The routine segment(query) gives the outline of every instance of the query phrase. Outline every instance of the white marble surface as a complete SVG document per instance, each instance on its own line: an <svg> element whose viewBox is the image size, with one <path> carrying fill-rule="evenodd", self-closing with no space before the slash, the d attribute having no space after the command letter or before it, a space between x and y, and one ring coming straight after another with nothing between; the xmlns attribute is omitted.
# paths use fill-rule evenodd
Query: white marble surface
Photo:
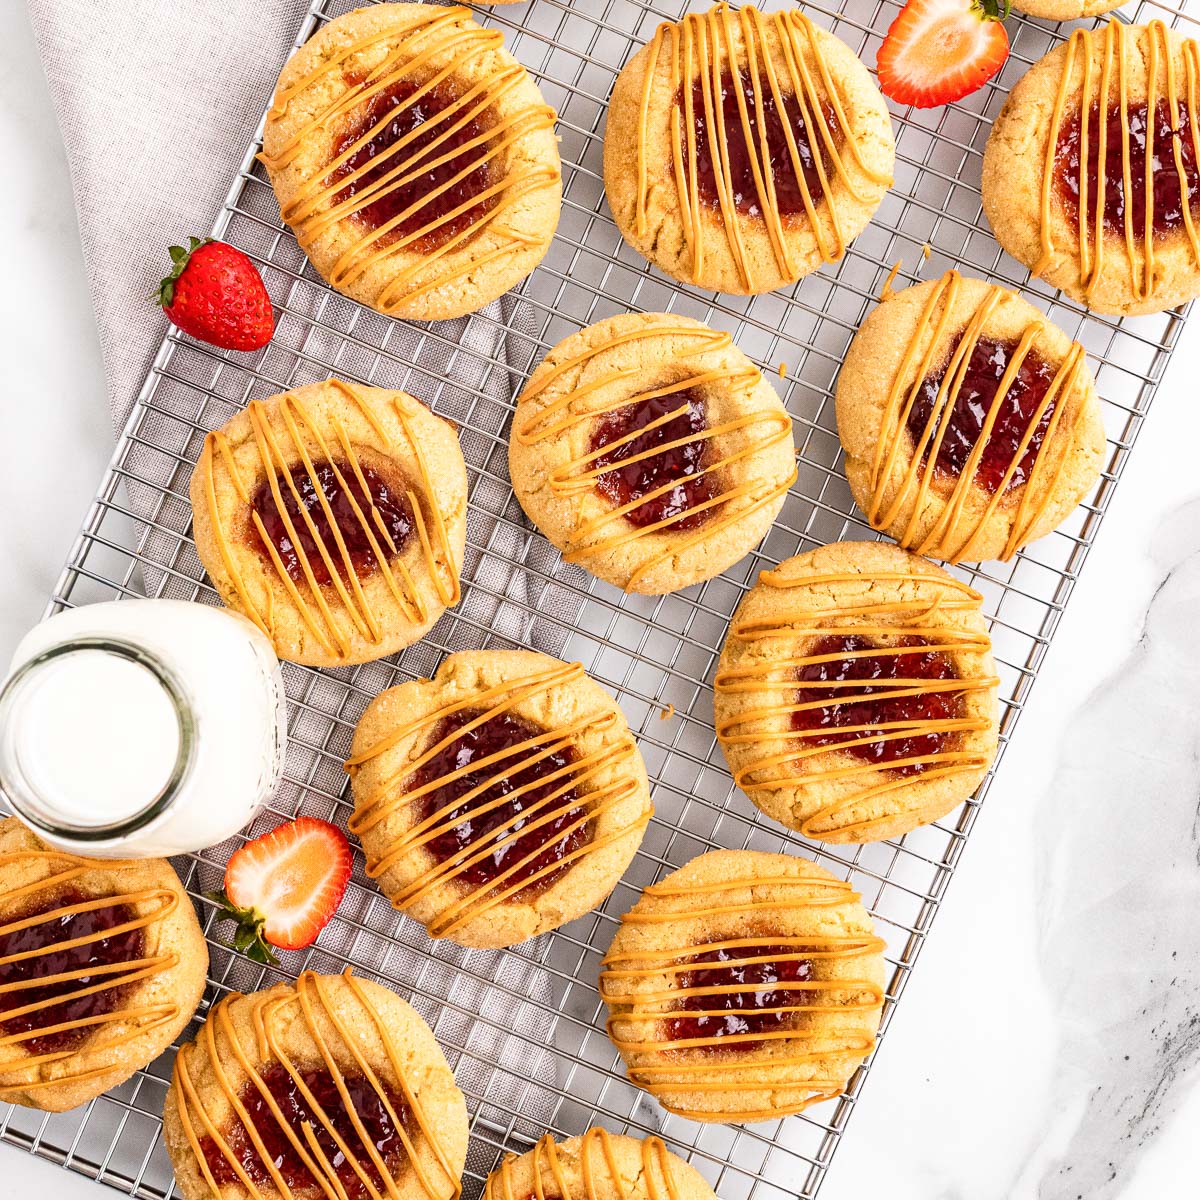
<svg viewBox="0 0 1200 1200"><path fill-rule="evenodd" d="M1200 1094L1195 1067L1200 1054L1200 643L1196 635L1200 606L1200 406L1196 402L1200 330L1190 330L1163 387L981 819L822 1192L823 1200L885 1195L891 1200L1038 1198L1042 1200L1141 1200L1194 1192L1200 1173ZM111 447L111 435L64 158L21 4L0 3L0 228L6 232L0 326L5 358L5 446L0 486L0 658L39 614ZM100 1195L92 1184L2 1146L0 1168L11 1191L80 1200Z"/></svg>

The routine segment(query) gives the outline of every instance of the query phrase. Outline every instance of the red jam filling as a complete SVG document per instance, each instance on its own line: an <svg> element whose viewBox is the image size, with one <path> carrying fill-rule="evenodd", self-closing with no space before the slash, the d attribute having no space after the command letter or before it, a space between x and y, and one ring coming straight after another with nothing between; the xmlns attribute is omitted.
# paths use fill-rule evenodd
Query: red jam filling
<svg viewBox="0 0 1200 1200"><path fill-rule="evenodd" d="M1171 122L1171 104L1164 98L1157 101L1154 112L1152 178L1152 228L1155 235L1164 235L1184 227L1184 203L1174 148L1179 147L1187 193L1187 206L1195 211L1200 191L1200 174L1191 132L1190 111L1186 103L1179 103L1175 122ZM1136 240L1144 240L1147 199L1146 172L1147 134L1150 122L1148 103L1144 101L1128 105L1130 187L1126 195L1123 141L1119 107L1108 107L1103 140L1105 147L1105 183L1104 220L1108 231L1124 236L1127 204ZM1094 221L1100 166L1100 108L1093 104L1088 119L1086 165L1084 161L1082 114L1077 110L1065 119L1059 133L1056 172L1059 194L1072 221L1079 222L1081 169L1086 172L1088 221Z"/></svg>
<svg viewBox="0 0 1200 1200"><path fill-rule="evenodd" d="M404 788L411 792L465 768L465 773L425 794L419 802L421 822L450 806L450 810L436 823L444 830L424 846L441 863L459 863L491 846L491 850L454 877L470 889L484 889L497 882L503 890L525 883L510 899L545 891L571 864L562 860L591 840L590 822L576 825L585 814L578 793L571 783L578 754L570 744L547 754L545 748L560 740L535 724L508 713L499 714L468 730L463 727L483 715L482 710L463 710L442 719L433 732L432 745L450 737L450 742L409 778ZM460 805L455 802L483 785L483 790ZM487 765L476 765L496 754L504 756ZM536 737L539 744L517 749ZM496 801L494 808L478 812Z"/></svg>
<svg viewBox="0 0 1200 1200"><path fill-rule="evenodd" d="M828 661L812 662L796 671L801 686L795 694L795 704L826 701L824 705L793 712L791 719L792 729L808 733L801 741L804 748L844 743L844 751L885 767L900 760L935 755L949 748L954 732L915 733L883 740L883 734L896 734L898 729L874 728L894 723L938 722L962 718L964 701L958 691L934 689L904 696L880 695L908 688L898 680L935 681L958 678L948 657L940 652L920 648L929 644L917 636L900 639L900 646L913 648L911 653L852 656L855 652L871 649L876 644L861 635L824 636L805 651L811 657L835 656ZM913 762L889 768L901 775L917 774L931 764ZM854 733L840 731L859 725L869 727ZM851 686L827 687L820 684L849 682Z"/></svg>
<svg viewBox="0 0 1200 1200"><path fill-rule="evenodd" d="M417 80L403 80L379 92L349 115L344 131L334 145L335 160L381 122L385 122L346 161L331 172L331 182L339 182L362 168L368 168L338 191L333 200L337 205L365 192L374 197L354 212L354 220L374 231L400 217L381 239L383 245L419 234L407 247L415 253L430 253L471 227L497 205L498 195L483 195L501 176L498 157L487 157L495 118L490 108L479 110L480 98L460 103L459 90L445 80L415 96L425 86ZM385 153L403 139L405 144L392 154ZM396 182L381 182L394 171Z"/></svg>
<svg viewBox="0 0 1200 1200"><path fill-rule="evenodd" d="M756 105L752 75L744 68L739 71L736 84L731 71L722 71L720 99L727 163L716 163L723 179L730 179L732 198L738 212L751 218L764 215L754 167L759 164L765 186L768 173L774 182L775 211L784 218L805 217L804 187L815 207L824 197L820 169L828 182L833 176L832 159L819 126L812 128L812 109L806 102L807 120L794 92L781 90L782 106L777 103L767 77L760 77L761 105ZM702 81L698 77L692 87L698 186L701 199L712 208L720 208L720 192L715 171ZM832 108L825 102L821 108L835 148L840 147L845 138ZM761 142L765 124L769 172L762 169ZM682 134L684 166L689 167L688 131ZM788 136L790 129L801 168L798 176ZM739 90L744 101L748 120L744 123L738 101ZM676 100L684 116L681 95Z"/></svg>
<svg viewBox="0 0 1200 1200"><path fill-rule="evenodd" d="M640 528L666 521L671 532L683 532L700 527L716 513L718 505L694 511L717 494L716 472L697 474L707 464L709 441L699 436L707 428L705 399L691 388L627 404L605 415L594 423L590 444L591 452L619 443L590 462L594 469L612 467L597 478L596 490L619 508L662 488L667 489L622 515L624 520ZM661 420L674 411L677 415Z"/></svg>
<svg viewBox="0 0 1200 1200"><path fill-rule="evenodd" d="M402 553L414 531L414 517L407 496L371 467L360 463L366 492L350 464L341 460L334 465L327 461L314 463L314 473L343 540L356 575L362 580L378 569L378 561L362 523L356 513L350 497L371 526L371 535L389 557ZM307 581L302 563L306 560L318 585L331 584L330 573L307 522L301 517L301 507L284 477L276 478L283 503L299 542L299 553L275 501L269 481L263 480L253 495L251 504L262 520L268 538L283 563L288 575L298 584ZM290 472L292 482L330 559L345 578L344 558L313 481L303 463L298 463ZM264 557L271 558L256 529L256 540Z"/></svg>
<svg viewBox="0 0 1200 1200"><path fill-rule="evenodd" d="M98 1022L23 1039L19 1044L32 1055L76 1050L99 1026L98 1019L121 1008L131 985L119 983L122 971L101 970L141 959L145 940L141 928L108 935L104 932L135 919L132 909L120 904L77 913L61 915L0 936L0 960L28 954L33 956L0 963L0 986L22 985L0 993L0 1031L6 1038L73 1021ZM49 914L89 899L81 893L68 890L36 908L4 919L5 924ZM41 985L35 981L78 971L84 972L80 977ZM96 937L79 945L37 953L73 940ZM2 1015L30 1005L40 1005L36 1010L10 1017ZM96 986L102 989L85 996L63 997Z"/></svg>
<svg viewBox="0 0 1200 1200"><path fill-rule="evenodd" d="M332 1168L350 1200L386 1194L386 1188L330 1072L324 1066L299 1071L305 1086L339 1138L335 1139L290 1074L281 1064L273 1063L261 1070L262 1080L293 1134L318 1164L322 1157ZM325 1194L253 1081L246 1081L238 1096L270 1159L291 1191ZM363 1076L346 1075L344 1081L355 1115L394 1179L406 1157L400 1131L375 1087ZM221 1134L233 1155L254 1184L271 1189L274 1181L240 1119L233 1117ZM215 1140L207 1136L201 1139L202 1152L218 1186L241 1184L240 1178ZM405 1103L389 1089L385 1089L387 1100L398 1121L406 1127L410 1117ZM340 1138L373 1186L369 1189L337 1144ZM308 1124L322 1154L314 1156L303 1129Z"/></svg>
<svg viewBox="0 0 1200 1200"><path fill-rule="evenodd" d="M940 427L946 425L936 459L935 476L958 480L980 438L1001 380L1019 343L1014 340L1001 342L982 336L975 345L953 404L940 415L923 452L922 465L926 464ZM1059 369L1031 350L1025 356L1003 398L971 481L989 495L996 493ZM950 362L923 381L906 423L915 443L921 439L937 402L938 392ZM1055 401L1046 406L1005 489L1017 488L1027 481L1052 418Z"/></svg>
<svg viewBox="0 0 1200 1200"><path fill-rule="evenodd" d="M805 1004L811 993L804 988L790 988L786 985L810 981L813 977L812 962L795 956L797 948L765 943L733 947L721 946L687 957L688 964L723 964L696 968L678 973L676 986L681 989L739 986L745 990L708 994L687 993L671 1004L674 1015L666 1019L667 1035L672 1041L760 1034L790 1027L796 1014L779 1010ZM733 1051L750 1050L761 1043L747 1038L721 1047ZM767 961L747 962L759 958Z"/></svg>

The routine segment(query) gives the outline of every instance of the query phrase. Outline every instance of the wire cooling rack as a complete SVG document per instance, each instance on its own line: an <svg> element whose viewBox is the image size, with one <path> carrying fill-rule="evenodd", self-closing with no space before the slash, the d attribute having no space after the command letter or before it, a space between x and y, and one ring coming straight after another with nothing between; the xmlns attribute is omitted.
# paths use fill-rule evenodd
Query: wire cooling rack
<svg viewBox="0 0 1200 1200"><path fill-rule="evenodd" d="M213 230L257 261L277 306L278 335L256 355L222 354L171 331L165 338L51 602L57 608L142 593L216 602L191 545L187 480L205 434L251 399L331 375L411 391L457 422L470 473L471 507L463 602L423 642L391 660L333 672L287 666L291 740L285 782L251 835L301 811L344 823L351 809L342 765L358 715L380 689L433 671L444 653L471 647L535 646L581 663L617 695L646 756L658 812L627 875L601 910L511 951L470 951L428 939L418 924L396 914L362 873L361 854L344 906L313 949L285 954L279 971L257 967L223 949L204 890L216 885L233 842L176 862L214 938L207 1002L312 968L334 972L349 963L407 996L433 1027L469 1100L472 1136L464 1192L472 1200L505 1150L524 1150L546 1127L565 1137L597 1124L637 1135L658 1132L713 1183L722 1200L776 1200L816 1194L871 1068L859 1070L843 1096L795 1117L747 1127L703 1126L670 1116L628 1083L605 1032L595 981L617 921L647 884L711 847L781 850L813 857L860 889L888 946L890 973L881 1044L990 782L949 818L892 842L834 849L807 843L762 817L733 786L713 736L711 678L731 611L762 568L827 541L874 536L855 508L841 470L831 394L839 362L894 263L901 261L900 283L935 277L951 266L1019 288L1088 349L1102 397L1110 448L1099 488L1066 525L1010 562L957 571L985 594L1002 682L1004 751L1185 319L1182 311L1137 320L1094 317L1037 282L999 250L981 214L979 184L982 147L1009 87L1069 29L1013 17L1011 59L997 80L966 102L927 112L892 112L899 143L896 185L845 257L784 292L753 298L718 296L671 284L623 245L604 204L601 164L605 102L616 73L662 21L707 5L676 0L532 0L477 15L498 28L560 114L565 196L561 225L548 261L505 303L464 321L419 326L383 318L333 293L314 273L281 222L268 182L250 147ZM685 313L727 330L778 386L795 421L801 472L780 517L758 550L720 578L665 598L625 596L561 561L524 519L507 482L505 429L519 385L553 343L586 324L628 309ZM1 1107L0 1139L139 1197L167 1197L174 1182L159 1130L171 1062L169 1053L109 1095L63 1116ZM899 5L893 0L826 0L803 7L870 62ZM1144 0L1121 13L1135 22L1159 18L1195 33L1197 16ZM353 0L317 0L298 21L297 46Z"/></svg>

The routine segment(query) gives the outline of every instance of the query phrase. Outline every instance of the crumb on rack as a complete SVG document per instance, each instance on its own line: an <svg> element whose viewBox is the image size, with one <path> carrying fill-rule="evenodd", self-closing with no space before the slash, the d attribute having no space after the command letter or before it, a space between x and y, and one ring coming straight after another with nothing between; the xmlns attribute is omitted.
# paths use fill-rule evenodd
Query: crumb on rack
<svg viewBox="0 0 1200 1200"><path fill-rule="evenodd" d="M779 378L783 379L787 379L787 366L786 362L780 362L777 369L778 371Z"/></svg>
<svg viewBox="0 0 1200 1200"><path fill-rule="evenodd" d="M922 253L925 260L929 259L931 255L931 247L928 243L924 243L922 247Z"/></svg>
<svg viewBox="0 0 1200 1200"><path fill-rule="evenodd" d="M661 720L667 720L673 717L675 713L675 708L673 704L669 703L660 711L659 718Z"/></svg>

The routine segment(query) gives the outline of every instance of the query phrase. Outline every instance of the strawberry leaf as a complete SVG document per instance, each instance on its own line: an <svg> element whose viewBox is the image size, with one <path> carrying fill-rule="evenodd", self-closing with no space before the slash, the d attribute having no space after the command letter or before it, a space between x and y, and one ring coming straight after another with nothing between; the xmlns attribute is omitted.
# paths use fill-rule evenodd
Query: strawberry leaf
<svg viewBox="0 0 1200 1200"><path fill-rule="evenodd" d="M215 240L211 238L201 239L189 236L189 247L176 246L168 247L173 266L171 273L162 280L150 299L164 308L169 308L174 301L175 285L186 269L192 255L199 247Z"/></svg>
<svg viewBox="0 0 1200 1200"><path fill-rule="evenodd" d="M252 961L269 966L277 966L279 961L269 947L264 934L266 915L256 908L245 908L235 905L222 889L204 894L218 906L217 920L234 920L237 924L232 941L226 945L236 952L245 954Z"/></svg>
<svg viewBox="0 0 1200 1200"><path fill-rule="evenodd" d="M1003 21L1010 16L1012 7L1012 0L973 0L972 9L980 15L985 20Z"/></svg>

